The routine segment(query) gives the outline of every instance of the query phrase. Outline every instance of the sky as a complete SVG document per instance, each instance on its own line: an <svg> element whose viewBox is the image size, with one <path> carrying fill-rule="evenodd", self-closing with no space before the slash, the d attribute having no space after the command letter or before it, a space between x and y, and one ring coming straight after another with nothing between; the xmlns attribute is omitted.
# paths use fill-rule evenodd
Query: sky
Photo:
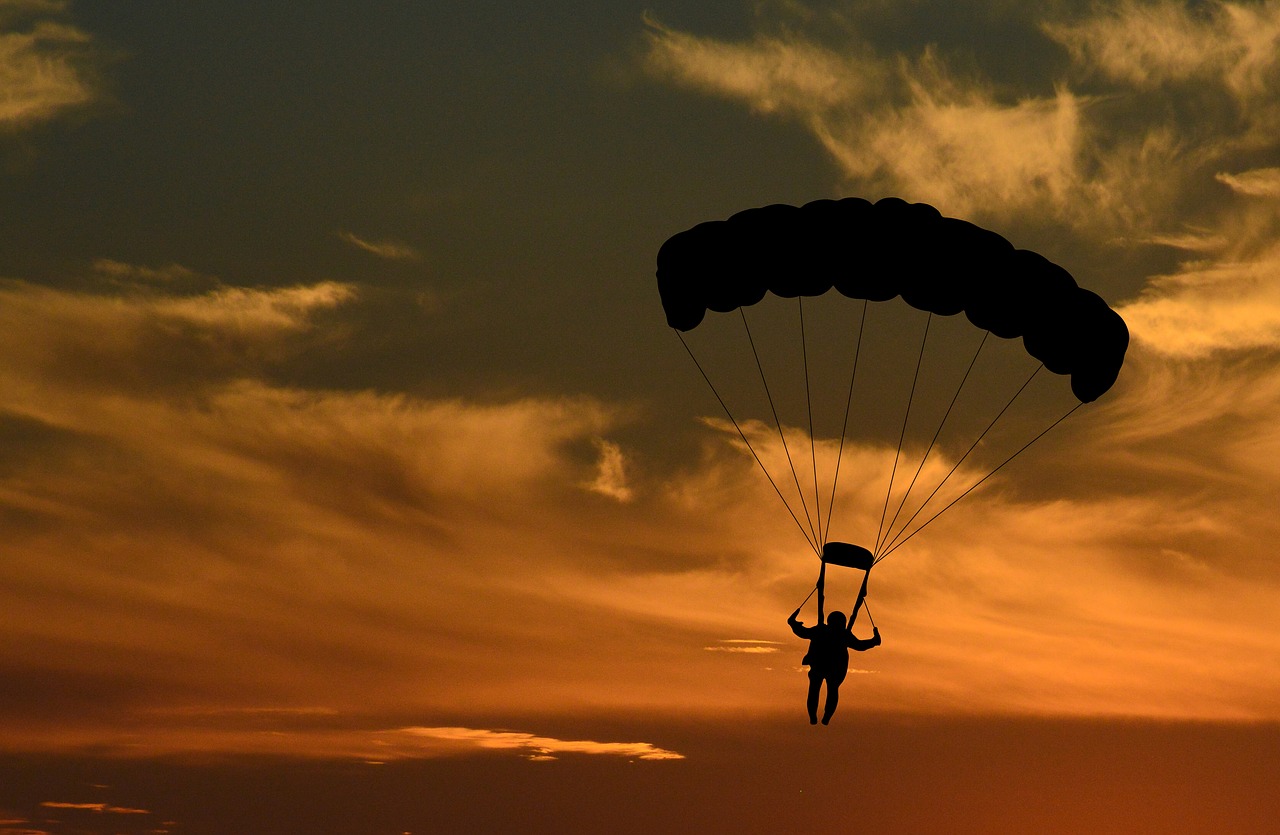
<svg viewBox="0 0 1280 835"><path fill-rule="evenodd" d="M1280 454L1280 2L830 0L408 3L0 0L0 834L775 831L862 826L885 832L1269 832L1278 813L1273 781L1280 771L1280 567L1275 560ZM777 473L787 452L763 404L743 399L736 432L664 318L654 275L657 251L671 234L751 207L843 197L899 197L988 228L1060 265L1124 316L1132 338L1117 385L1077 411L876 567L867 600L884 645L856 656L831 727L808 727L802 651L785 618L813 587L818 560L743 442ZM872 543L891 474L912 469L931 429L914 427L900 466L894 441L924 319L894 302L869 304L867 370L844 445L838 430L854 302L815 298L801 360L833 375L817 391L824 418L805 423L790 303L767 299L752 315L783 408L784 439L825 475L841 464L832 535ZM1040 373L1028 409L970 458L948 437L920 469L976 481L1062 412L1064 379ZM757 370L731 315L711 315L689 341L733 398ZM980 335L960 317L938 318L919 413L935 412ZM1001 342L959 424L972 426L1031 370L1017 340ZM847 605L858 579L832 569L831 605Z"/></svg>

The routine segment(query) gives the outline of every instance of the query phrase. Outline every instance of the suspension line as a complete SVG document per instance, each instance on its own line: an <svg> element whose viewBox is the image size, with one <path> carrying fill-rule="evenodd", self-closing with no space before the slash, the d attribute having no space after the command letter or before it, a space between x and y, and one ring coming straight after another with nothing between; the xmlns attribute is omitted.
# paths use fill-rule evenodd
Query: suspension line
<svg viewBox="0 0 1280 835"><path fill-rule="evenodd" d="M931 440L894 514L887 527L890 541L896 535L891 533L918 479L929 456L934 448L959 397L990 335L990 331L984 331L984 334Z"/></svg>
<svg viewBox="0 0 1280 835"><path fill-rule="evenodd" d="M809 435L811 450L811 458L815 504L814 514L817 519L816 539L821 544L825 544L826 540L820 508L820 499L816 461L816 443L814 437L812 400L811 393L809 367L807 359L807 340L804 320L803 301L803 296L797 296L802 355L804 369L806 401Z"/></svg>
<svg viewBox="0 0 1280 835"><path fill-rule="evenodd" d="M864 299L852 369L846 402L846 406L831 488L826 525L827 533L831 530L834 508L834 503L842 459L843 449L847 435L849 418L857 373L861 346L864 332L868 301Z"/></svg>
<svg viewBox="0 0 1280 835"><path fill-rule="evenodd" d="M728 417L742 440L765 475L770 484L804 537L816 554L820 556L822 547L812 538L810 533L801 522L747 437L690 347L679 330L673 329L704 380Z"/></svg>
<svg viewBox="0 0 1280 835"><path fill-rule="evenodd" d="M988 479L1037 441L1073 414L1085 403L1080 402L1025 444L994 469L970 487L963 493L927 520L910 534L889 548L876 559L873 566L903 545L940 516Z"/></svg>
<svg viewBox="0 0 1280 835"><path fill-rule="evenodd" d="M806 519L808 523L811 543L818 543L818 536L804 496L804 492L799 483L797 471L787 443L780 419L766 379L761 360L745 315L745 311L740 306L739 311L746 335L751 348L778 432Z"/></svg>
<svg viewBox="0 0 1280 835"><path fill-rule="evenodd" d="M955 463L947 474L938 484L925 500L899 530L894 539L901 535L941 489L1008 410L1018 398L1027 388L1044 367L1042 363L1035 368L1029 377L972 443L966 451ZM888 545L896 548L899 543L895 544L891 541ZM877 551L877 558L881 555Z"/></svg>
<svg viewBox="0 0 1280 835"><path fill-rule="evenodd" d="M926 322L908 400L893 466L891 470L891 476L885 499L876 539L875 553L879 553L882 542L881 537L885 534L884 525L887 514L887 510L896 476L896 470L900 458L911 411L914 400L914 395L924 354L933 313L929 312Z"/></svg>

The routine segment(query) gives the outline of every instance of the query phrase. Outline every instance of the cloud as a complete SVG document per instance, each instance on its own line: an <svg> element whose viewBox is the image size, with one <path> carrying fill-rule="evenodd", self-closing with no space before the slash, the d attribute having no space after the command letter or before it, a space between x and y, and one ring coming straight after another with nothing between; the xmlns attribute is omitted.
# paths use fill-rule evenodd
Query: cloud
<svg viewBox="0 0 1280 835"><path fill-rule="evenodd" d="M192 294L157 286L132 285L126 298L92 293L63 291L15 282L0 283L1 349L16 368L0 371L0 376L35 375L109 388L128 386L187 389L209 379L225 379L257 373L297 352L299 334L323 340L330 335L314 329L314 316L351 302L356 296L353 286L332 282L264 289L219 286ZM116 265L110 275L138 277L138 270Z"/></svg>
<svg viewBox="0 0 1280 835"><path fill-rule="evenodd" d="M346 231L337 232L339 238L356 248L386 260L401 261L420 261L423 257L418 250L402 242L387 240L372 242L357 236L353 233Z"/></svg>
<svg viewBox="0 0 1280 835"><path fill-rule="evenodd" d="M649 50L645 57L647 69L654 74L712 94L743 100L758 112L808 116L825 110L841 108L876 97L881 86L890 76L874 57L838 52L799 40L760 36L747 43L724 43L673 30L646 14Z"/></svg>
<svg viewBox="0 0 1280 835"><path fill-rule="evenodd" d="M14 2L10 0L0 5L0 87L5 93L0 99L0 128L19 129L50 120L89 103L95 98L96 92L89 66L92 62L92 41L89 35L74 26L59 21L66 4L43 2Z"/></svg>
<svg viewBox="0 0 1280 835"><path fill-rule="evenodd" d="M1277 80L1276 42L1280 39L1280 3L1266 2L1253 4L1233 3L1208 3L1196 8L1171 0L1144 2L1127 0L1098 7L1097 15L1076 23L1044 25L1045 32L1065 46L1077 63L1107 77L1142 89L1204 80L1216 82L1245 104L1265 95Z"/></svg>
<svg viewBox="0 0 1280 835"><path fill-rule="evenodd" d="M1119 307L1133 336L1155 350L1177 357L1202 357L1219 350L1243 350L1280 347L1280 247L1273 246L1247 260L1188 263L1177 273L1152 277L1140 298Z"/></svg>
<svg viewBox="0 0 1280 835"><path fill-rule="evenodd" d="M978 210L991 214L998 205L1010 210L1034 206L1064 209L1082 186L1078 163L1081 148L1080 101L1064 88L1050 98L1032 98L1008 104L997 102L989 93L976 89L962 91L940 79L941 69L930 67L927 73L910 78L911 104L880 120L872 129L852 135L846 129L828 135L824 142L851 178L864 179L884 170L909 195L926 195L961 216Z"/></svg>
<svg viewBox="0 0 1280 835"><path fill-rule="evenodd" d="M125 713L155 704L191 705L184 696L247 674L237 701L290 703L299 682L314 679L339 707L357 694L339 694L360 677L314 677L339 657L366 669L404 669L410 675L378 697L450 705L467 690L477 703L506 702L502 676L543 663L523 652L522 634L552 606L565 614L600 611L597 600L578 600L577 577L594 564L626 565L627 552L591 520L602 511L588 488L599 469L577 453L617 423L619 410L585 398L528 398L487 404L371 392L307 390L269 385L270 358L306 345L314 314L340 306L351 294L337 284L255 291L228 287L191 297L155 291L108 296L61 292L15 282L4 288L0 428L0 510L18 560L6 564L4 629L27 637L1 656L0 716L45 714L83 692L96 696L81 714L91 725L100 711ZM525 690L534 702L576 689L594 667L565 659L565 674ZM672 548L644 537L645 560L681 563L686 532L671 531ZM52 579L41 565L76 588L49 609L32 608ZM335 610L330 628L316 632L313 619L329 605L365 611L350 630ZM235 373L211 374L206 367L220 350ZM475 656L474 641L497 642L512 649ZM225 631L255 633L251 649ZM183 354L193 332L207 348ZM642 514L625 524L648 528Z"/></svg>
<svg viewBox="0 0 1280 835"><path fill-rule="evenodd" d="M192 270L179 264L174 263L159 267L142 266L105 258L95 259L92 266L95 272L126 284L152 284L169 285L181 282L192 282L201 278Z"/></svg>
<svg viewBox="0 0 1280 835"><path fill-rule="evenodd" d="M40 806L46 808L54 809L88 811L105 814L130 815L148 815L152 813L148 810L135 808L115 806L110 804L94 802L84 803L53 801L41 801Z"/></svg>
<svg viewBox="0 0 1280 835"><path fill-rule="evenodd" d="M1100 13L1095 17L1073 24L1045 24L1044 29L1052 37L1067 47L1075 61L1109 77L1140 87L1157 86L1164 83L1185 81L1196 76L1221 73L1237 53L1232 47L1229 34L1221 26L1226 20L1219 11L1217 25L1203 16L1194 16L1184 4L1172 2L1121 2L1099 7Z"/></svg>
<svg viewBox="0 0 1280 835"><path fill-rule="evenodd" d="M632 501L634 494L627 482L625 457L620 446L613 442L596 438L595 443L599 455L597 476L586 485L587 489L621 502Z"/></svg>
<svg viewBox="0 0 1280 835"><path fill-rule="evenodd" d="M607 755L643 760L663 760L684 759L683 755L645 743L598 742L585 740L563 740L521 732L474 729L462 727L409 727L396 732L400 742L389 742L389 746L398 751L413 748L413 741L420 740L477 749L522 752L535 759L553 759L560 754Z"/></svg>
<svg viewBox="0 0 1280 835"><path fill-rule="evenodd" d="M1150 244L1193 252L1212 252L1221 251L1227 248L1229 241L1225 236L1214 234L1205 229L1178 234L1157 234L1136 240L1135 243Z"/></svg>
<svg viewBox="0 0 1280 835"><path fill-rule="evenodd" d="M230 287L217 290L203 297L157 299L151 308L151 313L158 318L216 328L225 332L266 333L299 329L307 326L310 316L317 311L336 307L354 298L354 289L349 285L328 281L316 284L266 290Z"/></svg>
<svg viewBox="0 0 1280 835"><path fill-rule="evenodd" d="M1212 4L1194 11L1176 2L1097 4L1076 16L1028 22L1025 39L1050 38L1064 46L1072 65L1060 68L1054 50L1044 49L1042 64L1003 81L983 74L981 67L1002 62L991 57L991 45L975 42L965 54L936 44L908 45L891 40L883 8L863 8L856 19L840 19L791 3L784 19L762 10L753 36L735 42L678 31L646 18L645 70L659 80L745 104L755 112L796 121L815 138L838 169L842 188L933 203L945 213L1002 224L1059 224L1092 248L1137 240L1184 240L1187 222L1217 231L1225 195L1211 191L1207 172L1234 167L1239 156L1274 148L1280 113L1275 103L1280 71L1274 46L1280 33L1280 4ZM1245 189L1264 188L1261 173L1247 181L1218 179Z"/></svg>
<svg viewBox="0 0 1280 835"><path fill-rule="evenodd" d="M1060 83L1052 92L1004 90L974 75L955 72L939 49L929 45L915 54L882 55L870 44L846 32L840 53L818 44L819 34L757 35L749 41L732 43L680 33L649 20L646 67L653 76L706 93L744 102L755 111L795 119L811 132L836 164L845 183L935 204L947 214L1009 219L1034 210L1062 218L1082 228L1096 227L1114 215L1133 214L1145 187L1166 182L1141 173L1159 163L1166 173L1177 154L1171 140L1159 135L1114 138L1109 149L1102 148L1086 117L1093 102Z"/></svg>
<svg viewBox="0 0 1280 835"><path fill-rule="evenodd" d="M1180 135L1182 149L1177 172L1183 188L1191 188L1213 162L1274 147L1280 113L1275 94L1280 90L1280 66L1275 45L1280 41L1280 3L1208 3L1196 6L1165 0L1155 3L1126 0L1094 7L1092 14L1079 20L1045 23L1043 32L1066 47L1082 79L1102 79L1113 86L1110 95L1125 103L1123 109L1138 119L1128 130L1145 123L1153 136L1157 119Z"/></svg>
<svg viewBox="0 0 1280 835"><path fill-rule="evenodd" d="M1215 175L1216 180L1225 184L1238 194L1255 197L1280 197L1280 168L1262 168L1242 172L1238 174L1233 174L1222 172Z"/></svg>
<svg viewBox="0 0 1280 835"><path fill-rule="evenodd" d="M723 641L716 645L703 647L704 651L746 654L769 654L779 652L778 642L772 641Z"/></svg>
<svg viewBox="0 0 1280 835"><path fill-rule="evenodd" d="M644 742L604 742L580 739L562 739L519 731L480 729L457 726L414 726L385 729L343 727L339 721L305 727L263 724L256 727L234 726L154 726L146 741L120 737L79 741L54 746L67 753L92 749L97 756L128 757L206 758L210 756L262 756L351 761L380 764L396 761L433 759L510 753L531 761L554 760L566 755L602 756L651 761L684 759L683 754ZM149 810L117 806L108 803L45 801L39 805L48 808L123 815L151 814Z"/></svg>

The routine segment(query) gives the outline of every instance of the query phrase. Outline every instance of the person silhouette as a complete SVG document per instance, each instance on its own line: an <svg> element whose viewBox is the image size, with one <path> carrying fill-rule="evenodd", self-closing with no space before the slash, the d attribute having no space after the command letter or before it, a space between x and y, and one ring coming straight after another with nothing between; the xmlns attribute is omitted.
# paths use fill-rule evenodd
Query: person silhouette
<svg viewBox="0 0 1280 835"><path fill-rule="evenodd" d="M821 568L817 586L818 604L818 623L812 627L805 626L798 618L802 607L797 609L787 620L795 636L810 640L808 651L801 662L809 667L809 684L806 703L810 724L818 724L817 707L822 684L826 682L826 698L821 723L827 726L836 709L839 697L838 690L847 674L849 662L849 649L864 651L880 645L882 641L878 629L873 626L873 638L861 639L853 635L853 626L866 595L869 573L865 576L851 615L847 622L842 612L833 612L824 620L825 561Z"/></svg>

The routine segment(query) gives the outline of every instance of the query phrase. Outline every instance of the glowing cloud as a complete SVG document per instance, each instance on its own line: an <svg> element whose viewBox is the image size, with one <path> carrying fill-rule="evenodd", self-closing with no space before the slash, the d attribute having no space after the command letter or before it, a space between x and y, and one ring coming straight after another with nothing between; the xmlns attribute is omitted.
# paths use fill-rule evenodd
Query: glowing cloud
<svg viewBox="0 0 1280 835"><path fill-rule="evenodd" d="M1228 186L1237 193L1253 197L1266 197L1271 198L1280 197L1280 168L1269 167L1245 171L1238 174L1233 174L1222 172L1215 175L1216 179Z"/></svg>
<svg viewBox="0 0 1280 835"><path fill-rule="evenodd" d="M867 41L853 22L807 11L801 3L786 6L791 22L775 26L763 11L757 19L758 35L736 42L675 31L648 18L644 67L653 77L707 94L742 102L754 111L797 121L823 146L847 184L863 194L891 194L936 205L946 214L1013 221L1035 211L1099 240L1177 238L1167 230L1179 198L1204 184L1205 167L1224 164L1236 152L1274 147L1279 120L1280 63L1275 46L1280 35L1280 2L1253 5L1218 3L1196 11L1176 2L1126 2L1097 6L1076 19L1037 24L1041 34L1060 42L1072 58L1071 72L1058 78L1051 93L956 70L961 60L932 45L906 52ZM1267 188L1260 174L1248 180L1219 178L1244 194ZM1241 111L1238 120L1218 119L1224 91ZM1069 81L1093 86L1088 96L1072 91Z"/></svg>
<svg viewBox="0 0 1280 835"><path fill-rule="evenodd" d="M578 754L618 756L642 760L663 760L684 759L683 755L645 743L618 743L581 740L563 740L521 732L486 730L461 727L409 727L396 732L403 741L416 738L458 746L464 749L501 750L524 752L529 758L539 760L554 759L556 754ZM403 742L396 750L403 750Z"/></svg>
<svg viewBox="0 0 1280 835"><path fill-rule="evenodd" d="M596 439L596 446L599 453L598 472L595 479L586 485L587 489L623 503L633 500L633 491L627 482L624 455L620 446L613 442L602 439Z"/></svg>
<svg viewBox="0 0 1280 835"><path fill-rule="evenodd" d="M243 377L295 353L302 345L292 340L312 331L315 315L352 301L356 293L351 286L332 282L273 289L222 287L196 294L169 292L165 286L130 285L127 298L56 290L14 282L0 283L0 322L7 328L0 336L0 348L9 359L9 367L0 371L0 378L47 375L116 387L132 385L160 389L184 379L188 388L208 379ZM137 276L137 270L112 268L129 283ZM317 340L327 338L327 334L313 334Z"/></svg>
<svg viewBox="0 0 1280 835"><path fill-rule="evenodd" d="M97 813L128 815L147 815L151 814L150 810L116 806L105 803L84 803L49 801L43 801L40 805L46 808L56 809L89 811Z"/></svg>
<svg viewBox="0 0 1280 835"><path fill-rule="evenodd" d="M1024 96L1005 101L988 86L956 76L933 48L916 57L879 58L869 46L855 40L840 54L795 34L785 38L760 35L748 42L728 43L675 31L650 20L645 68L654 76L707 93L742 101L754 110L796 118L819 140L848 181L885 184L904 197L929 201L949 214L1010 216L1033 206L1081 216L1077 209L1088 203L1096 213L1104 189L1082 173L1081 100L1062 87L1051 96Z"/></svg>
<svg viewBox="0 0 1280 835"><path fill-rule="evenodd" d="M316 311L335 307L354 298L356 291L349 285L329 281L317 284L267 290L232 287L220 289L202 297L177 299L173 298L157 300L152 308L157 315L199 324L244 331L268 331L289 330L305 327L310 316Z"/></svg>
<svg viewBox="0 0 1280 835"><path fill-rule="evenodd" d="M1063 44L1078 63L1110 78L1142 89L1197 80L1217 81L1242 101L1252 100L1265 92L1273 83L1278 60L1275 45L1280 35L1280 3L1210 3L1200 10L1172 0L1153 2L1124 1L1100 8L1097 15L1077 23L1044 25L1045 32Z"/></svg>
<svg viewBox="0 0 1280 835"><path fill-rule="evenodd" d="M1280 247L1272 247L1251 259L1187 265L1181 272L1152 278L1143 295L1120 309L1134 337L1162 353L1182 357L1202 357L1218 349L1235 350L1280 347Z"/></svg>
<svg viewBox="0 0 1280 835"><path fill-rule="evenodd" d="M646 14L650 48L646 58L647 69L654 74L712 94L743 100L755 109L765 113L781 112L805 116L872 98L887 74L875 59L840 53L798 40L759 36L751 42L734 44L705 39L670 29Z"/></svg>
<svg viewBox="0 0 1280 835"><path fill-rule="evenodd" d="M90 47L91 39L86 33L55 18L65 9L65 4L20 2L0 2L0 87L4 92L0 99L0 128L18 129L55 118L64 112L89 103L95 94L92 84L82 69L82 60ZM33 15L38 17L27 30L15 30L16 24Z"/></svg>
<svg viewBox="0 0 1280 835"><path fill-rule="evenodd" d="M703 647L704 651L747 654L767 654L779 652L780 642L745 639L727 639L719 642L715 645Z"/></svg>

